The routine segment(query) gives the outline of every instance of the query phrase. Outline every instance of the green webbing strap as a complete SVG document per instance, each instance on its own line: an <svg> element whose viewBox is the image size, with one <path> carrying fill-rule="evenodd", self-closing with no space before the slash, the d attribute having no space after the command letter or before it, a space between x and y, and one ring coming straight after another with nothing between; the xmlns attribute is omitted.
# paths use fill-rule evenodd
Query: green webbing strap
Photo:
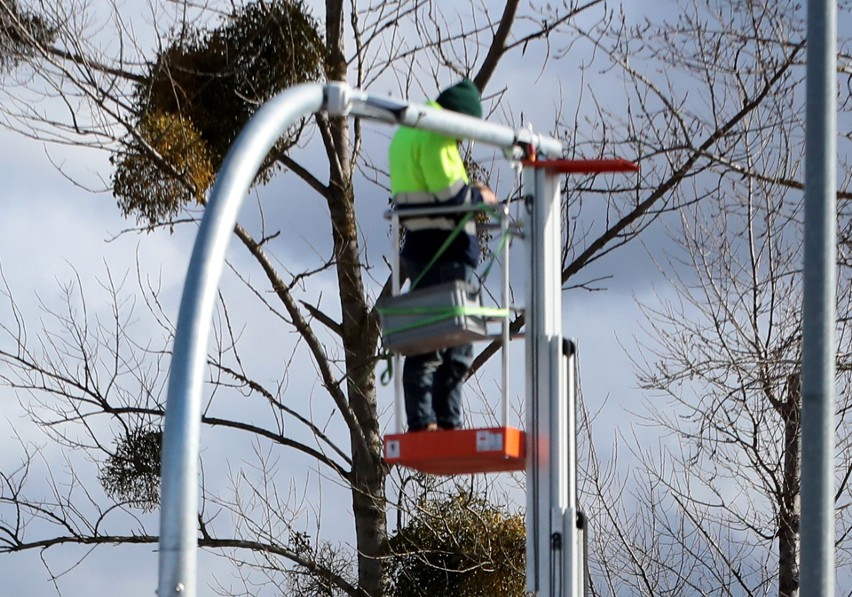
<svg viewBox="0 0 852 597"><path fill-rule="evenodd" d="M480 286L484 283L492 267L496 260L497 255L501 253L507 242L509 235L506 231L501 237L500 242L498 246L494 252L493 250L491 257L486 265L480 278Z"/></svg>
<svg viewBox="0 0 852 597"><path fill-rule="evenodd" d="M504 318L509 316L509 309L493 307L466 307L462 306L438 307L392 307L380 308L379 312L385 315L419 315L430 316L418 320L409 324L384 330L385 336L412 330L445 320L452 317L462 316L473 316L495 318Z"/></svg>
<svg viewBox="0 0 852 597"><path fill-rule="evenodd" d="M422 306L418 307L391 307L377 308L381 315L428 316L406 325L383 330L384 336L412 330L445 320L454 317L474 316L490 318L509 318L510 309L494 307L472 306L439 307ZM417 278L413 280L409 288L409 292L414 289L428 270L433 267L439 258L463 229L470 219L474 216L474 212L468 212L459 222ZM498 248L493 253L480 278L480 284L484 281L491 269L496 259L505 246L509 237L509 233L503 233ZM388 360L388 368L382 375L383 380L392 373L390 360ZM490 206L484 206L483 211L494 213L494 208Z"/></svg>
<svg viewBox="0 0 852 597"><path fill-rule="evenodd" d="M442 254L443 254L455 238L456 238L473 216L473 212L467 212L465 215L447 237L444 242L416 279L412 281L408 291L413 290L423 277L434 265Z"/></svg>
<svg viewBox="0 0 852 597"><path fill-rule="evenodd" d="M378 356L379 360L384 360L386 364L386 368L380 375L380 381L383 386L387 386L390 382L393 376L393 357L392 353L383 347L380 353Z"/></svg>

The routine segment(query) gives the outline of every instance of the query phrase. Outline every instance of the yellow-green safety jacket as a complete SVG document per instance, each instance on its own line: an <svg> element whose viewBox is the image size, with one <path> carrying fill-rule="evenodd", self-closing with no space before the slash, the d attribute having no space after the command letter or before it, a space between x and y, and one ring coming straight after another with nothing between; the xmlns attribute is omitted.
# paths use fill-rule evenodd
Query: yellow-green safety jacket
<svg viewBox="0 0 852 597"><path fill-rule="evenodd" d="M426 130L400 127L390 143L389 156L390 182L394 205L401 212L411 207L445 206L483 202L478 189L469 185L469 179L461 157L456 139ZM401 253L403 257L424 263L430 261L464 214L454 216L405 218L403 222L406 229L405 241ZM479 248L474 221L470 219L464 229L438 259L438 263L450 261L464 261L475 267L479 259ZM430 107L442 109L437 103L429 102Z"/></svg>

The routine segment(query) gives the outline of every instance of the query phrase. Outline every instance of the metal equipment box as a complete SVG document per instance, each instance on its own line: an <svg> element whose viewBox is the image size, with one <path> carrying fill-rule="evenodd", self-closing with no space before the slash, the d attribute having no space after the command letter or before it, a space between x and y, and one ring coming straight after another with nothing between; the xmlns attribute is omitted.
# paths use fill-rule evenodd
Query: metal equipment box
<svg viewBox="0 0 852 597"><path fill-rule="evenodd" d="M477 290L471 284L461 281L454 281L411 291L407 293L380 299L377 305L385 348L403 355L420 354L454 346L470 343L488 338L485 318L477 314L482 311Z"/></svg>

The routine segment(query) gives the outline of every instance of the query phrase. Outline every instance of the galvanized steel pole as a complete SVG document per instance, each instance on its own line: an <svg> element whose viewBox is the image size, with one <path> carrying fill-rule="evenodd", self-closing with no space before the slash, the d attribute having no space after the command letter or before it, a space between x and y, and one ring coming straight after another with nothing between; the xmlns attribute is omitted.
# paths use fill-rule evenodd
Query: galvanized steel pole
<svg viewBox="0 0 852 597"><path fill-rule="evenodd" d="M834 461L835 305L836 179L836 6L834 0L808 0L806 92L805 188L802 386L801 574L801 597L832 597L835 588L834 529Z"/></svg>

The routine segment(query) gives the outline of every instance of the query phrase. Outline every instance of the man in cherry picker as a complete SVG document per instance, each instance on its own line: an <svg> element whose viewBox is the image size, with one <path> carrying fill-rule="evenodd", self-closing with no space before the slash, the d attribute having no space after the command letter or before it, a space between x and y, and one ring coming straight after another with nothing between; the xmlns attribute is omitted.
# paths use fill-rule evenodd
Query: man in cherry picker
<svg viewBox="0 0 852 597"><path fill-rule="evenodd" d="M485 203L494 205L498 201L492 190L480 183L471 183L459 152L457 139L426 130L400 127L391 142L389 152L390 183L395 207L402 212L407 208ZM461 388L472 362L473 346L468 344L426 353L407 356L403 367L403 387L409 431L431 431L460 428L462 424ZM480 257L480 249L473 218L447 243L464 214L409 218L403 220L405 235L400 255L403 272L418 289L456 280L471 282ZM480 92L470 80L465 79L441 92L434 102L428 102L431 107L453 111L477 118L483 117Z"/></svg>

